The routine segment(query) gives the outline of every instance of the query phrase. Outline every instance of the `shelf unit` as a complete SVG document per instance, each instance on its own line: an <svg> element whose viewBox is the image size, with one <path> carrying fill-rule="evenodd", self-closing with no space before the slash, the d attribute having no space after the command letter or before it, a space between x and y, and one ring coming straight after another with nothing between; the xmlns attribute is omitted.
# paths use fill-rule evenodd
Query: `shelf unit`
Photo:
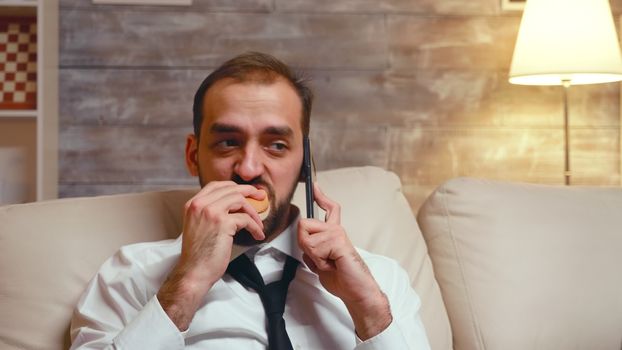
<svg viewBox="0 0 622 350"><path fill-rule="evenodd" d="M57 198L58 194L58 0L0 0L0 17L35 17L37 25L37 99L37 107L33 110L0 109L0 205L51 199Z"/></svg>
<svg viewBox="0 0 622 350"><path fill-rule="evenodd" d="M0 109L0 118L37 118L37 110L4 110Z"/></svg>

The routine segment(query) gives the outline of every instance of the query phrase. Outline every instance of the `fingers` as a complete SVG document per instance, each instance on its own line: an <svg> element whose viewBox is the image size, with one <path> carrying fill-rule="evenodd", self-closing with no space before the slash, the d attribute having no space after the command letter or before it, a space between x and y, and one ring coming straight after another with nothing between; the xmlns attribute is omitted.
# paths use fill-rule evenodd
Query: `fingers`
<svg viewBox="0 0 622 350"><path fill-rule="evenodd" d="M317 183L314 183L314 194L315 200L318 204L326 213L325 222L338 225L340 224L341 210L340 205L329 198L322 192Z"/></svg>
<svg viewBox="0 0 622 350"><path fill-rule="evenodd" d="M307 257L313 264L309 266L312 270L327 271L335 270L335 263L344 253L344 248L350 247L349 241L343 229L339 226L309 219L300 221L298 231L298 243L301 248Z"/></svg>
<svg viewBox="0 0 622 350"><path fill-rule="evenodd" d="M245 198L252 197L246 193L250 193L244 189L240 192L240 190L234 188L234 189L225 192L225 189L219 191L216 195L221 196L208 205L216 206L228 213L243 212L249 215L262 226L264 226L256 211ZM256 197L264 197L261 191L254 188L250 192Z"/></svg>
<svg viewBox="0 0 622 350"><path fill-rule="evenodd" d="M263 222L255 209L244 198L251 197L262 200L267 194L251 185L239 185L231 181L223 181L221 182L211 182L186 203L185 208L184 232L188 234L195 231L201 236L219 233L233 236L242 229L246 229L254 239L261 241L265 239Z"/></svg>
<svg viewBox="0 0 622 350"><path fill-rule="evenodd" d="M249 185L239 185L231 181L224 181L220 182L211 182L203 188L185 204L186 206L195 201L200 200L205 204L210 204L217 201L223 197L235 192L241 194L243 198L249 196L258 199L263 199L263 193L253 186Z"/></svg>
<svg viewBox="0 0 622 350"><path fill-rule="evenodd" d="M247 214L263 228L263 224L258 214L253 208L245 199L245 197L250 197L261 200L266 196L263 192L251 185L239 185L231 181L225 181L221 182L211 182L185 204L186 217L203 215L213 219L215 215L222 215L222 213L226 213L243 212Z"/></svg>
<svg viewBox="0 0 622 350"><path fill-rule="evenodd" d="M257 200L261 201L267 197L268 195L268 191L264 189L261 189L261 190L249 185L243 185L245 186L249 186L253 188L250 193L243 195L246 197L252 198Z"/></svg>
<svg viewBox="0 0 622 350"><path fill-rule="evenodd" d="M233 231L234 233L239 231L242 229L246 229L251 235L254 239L260 241L265 239L265 235L263 231L263 225L259 226L256 222L248 217L248 215L241 213L233 213L235 214L230 214L230 216L235 225L235 227Z"/></svg>

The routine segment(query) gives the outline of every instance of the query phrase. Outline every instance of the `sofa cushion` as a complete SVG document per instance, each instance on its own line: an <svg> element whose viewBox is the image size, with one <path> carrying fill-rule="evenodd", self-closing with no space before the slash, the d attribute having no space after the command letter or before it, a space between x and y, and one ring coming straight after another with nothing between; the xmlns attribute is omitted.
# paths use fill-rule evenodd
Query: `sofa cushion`
<svg viewBox="0 0 622 350"><path fill-rule="evenodd" d="M121 246L130 243L174 238L180 233L183 204L197 189L69 199L0 207L0 316L0 349L66 349L68 345L68 328L73 309L88 280L95 274L101 264ZM423 239L401 190L400 182L396 175L377 168L365 167L334 170L318 173L318 181L324 192L342 205L342 222L355 244L370 251L393 257L407 270L415 288L422 300L422 318L433 348L451 349L451 338L448 320ZM304 209L304 187L300 185L293 201Z"/></svg>
<svg viewBox="0 0 622 350"><path fill-rule="evenodd" d="M567 187L509 183L461 178L452 180L439 187L425 202L418 215L418 221L425 237L449 315L454 336L454 349L621 349L622 343L622 188Z"/></svg>

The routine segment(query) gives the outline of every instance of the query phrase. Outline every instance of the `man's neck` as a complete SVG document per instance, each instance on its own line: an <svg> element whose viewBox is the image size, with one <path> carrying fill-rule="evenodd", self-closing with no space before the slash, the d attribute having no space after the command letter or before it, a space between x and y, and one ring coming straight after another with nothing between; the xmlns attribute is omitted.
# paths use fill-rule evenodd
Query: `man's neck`
<svg viewBox="0 0 622 350"><path fill-rule="evenodd" d="M266 238L263 242L267 243L273 240L285 231L298 216L301 211L294 205L290 204L288 211L286 215L287 219L282 221L282 223L274 230L274 234Z"/></svg>
<svg viewBox="0 0 622 350"><path fill-rule="evenodd" d="M296 206L290 205L288 209L287 220L284 220L282 224L279 225L277 230L273 231L276 232L270 236L265 240L255 244L269 243L278 237L296 220L299 215L300 211ZM234 243L230 260L234 259L238 256L243 253L254 245L238 244Z"/></svg>

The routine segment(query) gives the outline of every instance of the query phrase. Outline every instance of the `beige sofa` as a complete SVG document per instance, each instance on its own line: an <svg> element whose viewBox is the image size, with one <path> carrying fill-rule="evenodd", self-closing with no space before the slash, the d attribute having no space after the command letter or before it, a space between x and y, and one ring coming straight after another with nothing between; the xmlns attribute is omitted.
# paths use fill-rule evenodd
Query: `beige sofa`
<svg viewBox="0 0 622 350"><path fill-rule="evenodd" d="M504 183L469 179L456 179L445 184L430 196L418 214L419 226L402 193L398 177L379 168L363 167L320 172L317 180L327 194L343 205L342 223L359 247L396 258L407 271L423 303L421 314L433 349L622 349L622 190L618 188L574 188ZM192 190L173 191L59 200L0 208L0 349L66 349L69 341L68 328L72 310L82 290L104 260L122 245L134 242L172 238L179 234L181 209ZM293 201L299 205L305 202L300 187Z"/></svg>

